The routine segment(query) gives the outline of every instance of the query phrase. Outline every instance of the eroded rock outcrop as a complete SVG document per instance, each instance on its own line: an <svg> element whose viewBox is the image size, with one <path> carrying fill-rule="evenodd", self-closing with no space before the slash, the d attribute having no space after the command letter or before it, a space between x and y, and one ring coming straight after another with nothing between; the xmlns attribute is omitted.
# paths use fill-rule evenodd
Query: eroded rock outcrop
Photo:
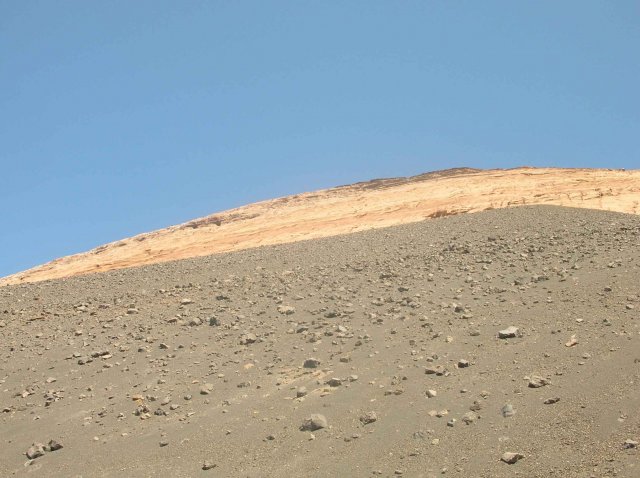
<svg viewBox="0 0 640 478"><path fill-rule="evenodd" d="M508 170L479 170L463 168L424 174L408 178L382 179L260 202L195 220L175 226L104 245L87 252L62 258L0 280L0 286L67 277L244 249L258 246L286 243L420 221L426 219L514 206L543 204L607 210L636 214L640 212L640 170L627 171L622 170L538 168L520 168Z"/></svg>

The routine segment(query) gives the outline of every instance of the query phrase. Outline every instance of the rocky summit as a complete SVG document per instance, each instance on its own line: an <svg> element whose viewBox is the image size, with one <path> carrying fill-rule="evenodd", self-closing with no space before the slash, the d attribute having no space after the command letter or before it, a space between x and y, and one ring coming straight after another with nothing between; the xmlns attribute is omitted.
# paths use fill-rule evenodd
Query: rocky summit
<svg viewBox="0 0 640 478"><path fill-rule="evenodd" d="M285 477L443 477L638 478L640 467L640 217L630 214L561 207L529 205L433 219L301 242L269 246L95 274L1 287L0 295L0 476L67 477Z"/></svg>

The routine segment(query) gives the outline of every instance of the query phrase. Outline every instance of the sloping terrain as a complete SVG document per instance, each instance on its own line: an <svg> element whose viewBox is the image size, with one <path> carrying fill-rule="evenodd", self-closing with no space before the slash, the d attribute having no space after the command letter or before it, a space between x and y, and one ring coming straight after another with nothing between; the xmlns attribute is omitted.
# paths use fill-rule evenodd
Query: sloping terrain
<svg viewBox="0 0 640 478"><path fill-rule="evenodd" d="M0 288L0 476L167 477L396 476L419 477L610 477L640 477L640 305L640 217L626 214L549 206L527 206L440 218L389 228L45 282Z"/></svg>
<svg viewBox="0 0 640 478"><path fill-rule="evenodd" d="M520 168L508 170L492 170L456 169L425 174L409 178L378 180L260 202L157 231L101 246L88 252L58 259L46 264L0 280L0 285L39 281L118 269L250 248L258 246L286 243L421 221L425 219L520 205L546 204L607 210L636 214L640 212L640 171L538 168Z"/></svg>

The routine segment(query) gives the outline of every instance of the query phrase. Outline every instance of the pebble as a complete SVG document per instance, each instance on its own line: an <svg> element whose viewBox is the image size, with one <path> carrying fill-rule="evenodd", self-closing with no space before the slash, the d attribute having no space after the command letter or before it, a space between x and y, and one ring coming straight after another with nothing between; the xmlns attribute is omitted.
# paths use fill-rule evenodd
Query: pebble
<svg viewBox="0 0 640 478"><path fill-rule="evenodd" d="M511 326L507 328L498 332L498 338L503 339L514 338L518 336L519 334L519 330L517 327Z"/></svg>
<svg viewBox="0 0 640 478"><path fill-rule="evenodd" d="M321 364L320 360L313 358L309 358L304 361L303 367L306 368L316 368Z"/></svg>
<svg viewBox="0 0 640 478"><path fill-rule="evenodd" d="M547 379L543 377L538 376L535 376L531 377L528 383L528 387L531 388L539 388L544 386L549 385L550 381Z"/></svg>
<svg viewBox="0 0 640 478"><path fill-rule="evenodd" d="M213 391L214 387L214 385L210 383L206 383L200 387L200 394L203 395L208 395Z"/></svg>
<svg viewBox="0 0 640 478"><path fill-rule="evenodd" d="M209 470L215 468L217 465L208 461L205 461L202 466L202 470Z"/></svg>
<svg viewBox="0 0 640 478"><path fill-rule="evenodd" d="M462 416L462 421L466 424L468 425L476 421L478 417L474 412L471 411L466 413Z"/></svg>
<svg viewBox="0 0 640 478"><path fill-rule="evenodd" d="M360 416L360 422L364 425L370 424L375 422L379 419L376 413L377 412L371 411Z"/></svg>
<svg viewBox="0 0 640 478"><path fill-rule="evenodd" d="M507 403L502 407L501 412L503 417L506 418L511 417L515 415L515 411L512 405L512 404Z"/></svg>
<svg viewBox="0 0 640 478"><path fill-rule="evenodd" d="M516 463L521 459L525 456L519 453L509 452L505 452L501 457L501 461L502 461L508 464L514 464Z"/></svg>
<svg viewBox="0 0 640 478"><path fill-rule="evenodd" d="M33 444L26 452L26 454L27 458L31 459L35 459L44 455L45 454L44 445L40 444Z"/></svg>
<svg viewBox="0 0 640 478"><path fill-rule="evenodd" d="M318 414L311 414L308 418L304 420L302 426L299 428L303 431L314 431L325 428L328 426L327 420L324 415Z"/></svg>

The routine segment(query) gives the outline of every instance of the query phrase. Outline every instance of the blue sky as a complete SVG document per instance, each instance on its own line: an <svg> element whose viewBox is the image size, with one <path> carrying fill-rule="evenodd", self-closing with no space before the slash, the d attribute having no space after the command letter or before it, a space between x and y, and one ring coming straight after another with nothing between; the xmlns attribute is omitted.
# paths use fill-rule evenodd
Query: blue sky
<svg viewBox="0 0 640 478"><path fill-rule="evenodd" d="M381 177L408 175L457 166L488 168L526 166L640 168L640 3L636 1L324 1L35 1L0 1L0 276L118 239L262 199Z"/></svg>

